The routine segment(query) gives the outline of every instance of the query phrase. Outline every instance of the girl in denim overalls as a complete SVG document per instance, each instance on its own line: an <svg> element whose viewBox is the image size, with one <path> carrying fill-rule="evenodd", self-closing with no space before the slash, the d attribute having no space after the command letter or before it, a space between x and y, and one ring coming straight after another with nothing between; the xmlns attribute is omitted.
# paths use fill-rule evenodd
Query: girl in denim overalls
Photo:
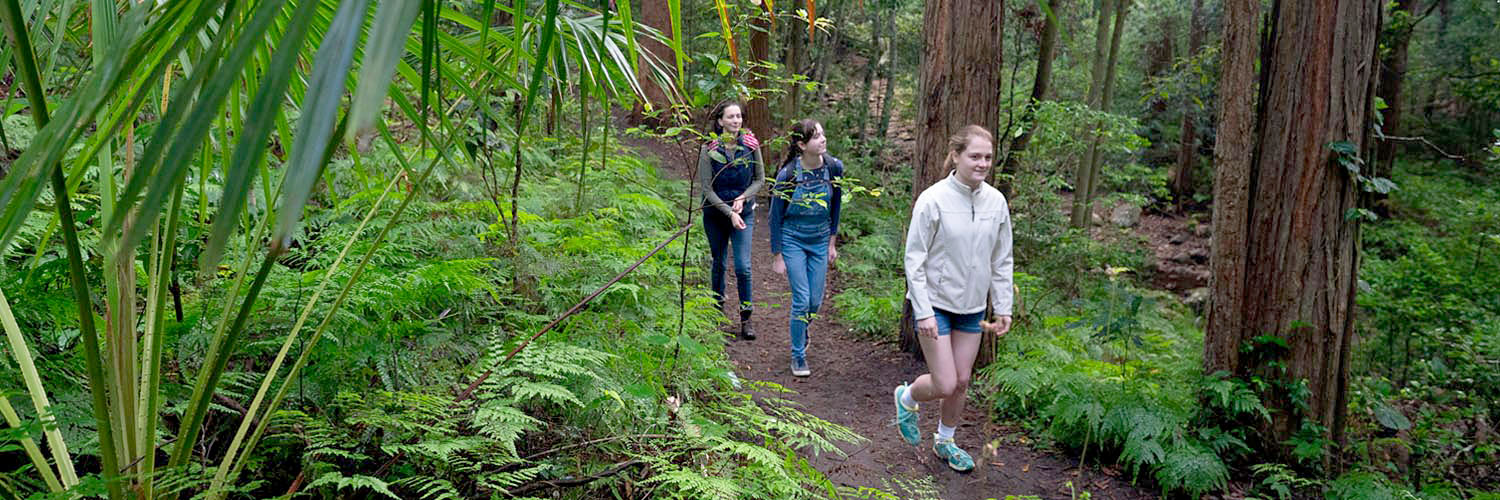
<svg viewBox="0 0 1500 500"><path fill-rule="evenodd" d="M750 257L754 220L754 196L763 185L764 171L762 156L758 141L749 130L742 129L743 117L740 104L730 101L718 105L710 115L710 127L714 138L700 154L697 179L703 194L703 222L711 253L711 285L719 310L723 310L725 299L726 254L732 242L736 282L740 305L740 338L753 341L755 335L750 323L752 308L752 295Z"/></svg>
<svg viewBox="0 0 1500 500"><path fill-rule="evenodd" d="M837 181L843 176L843 163L826 153L826 140L821 124L805 118L791 129L788 157L778 172L772 198L770 218L771 251L774 255L773 270L786 275L792 292L792 304L790 310L791 370L794 376L807 376L811 373L806 360L807 327L823 301L825 279L829 261L837 258L836 237L839 222L842 193Z"/></svg>

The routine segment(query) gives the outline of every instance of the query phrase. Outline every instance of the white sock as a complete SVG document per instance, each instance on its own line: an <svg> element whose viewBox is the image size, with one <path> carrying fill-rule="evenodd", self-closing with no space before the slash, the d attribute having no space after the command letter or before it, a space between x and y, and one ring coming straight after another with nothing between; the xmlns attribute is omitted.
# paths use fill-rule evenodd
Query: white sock
<svg viewBox="0 0 1500 500"><path fill-rule="evenodd" d="M901 397L901 404L909 410L915 410L918 408L918 404L911 396L912 391L910 387L908 387L903 393Z"/></svg>
<svg viewBox="0 0 1500 500"><path fill-rule="evenodd" d="M939 421L938 428L937 438L949 440L953 439L954 433L956 429L955 427L950 427L943 424L943 422Z"/></svg>

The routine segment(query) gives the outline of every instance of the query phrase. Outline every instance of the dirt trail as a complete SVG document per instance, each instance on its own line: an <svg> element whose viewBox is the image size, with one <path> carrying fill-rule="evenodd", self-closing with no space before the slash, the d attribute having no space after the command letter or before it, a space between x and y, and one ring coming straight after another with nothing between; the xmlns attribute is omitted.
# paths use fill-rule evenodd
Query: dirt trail
<svg viewBox="0 0 1500 500"><path fill-rule="evenodd" d="M771 270L767 214L769 203L761 202L757 211L752 264L756 310L754 322L759 338L753 341L731 341L726 348L740 378L776 382L796 392L777 396L800 403L804 411L849 428L868 439L864 444L844 446L845 456L826 454L812 458L812 463L839 486L878 488L905 498L936 498L960 500L1002 498L1008 495L1035 495L1048 499L1069 499L1073 496L1066 484L1071 481L1080 492L1086 490L1099 499L1141 499L1159 496L1136 487L1113 472L1106 474L1091 466L1079 472L1077 459L1039 452L1023 446L1000 444L991 455L981 456L987 442L1010 441L1000 437L1013 434L989 422L982 408L974 407L980 398L974 397L955 436L960 446L976 457L976 470L967 474L955 473L931 453L931 433L935 431L935 410L922 415L923 444L916 448L904 443L893 426L892 388L903 381L910 381L925 371L925 365L893 347L860 339L836 321L831 299L840 289L836 264L830 272L822 319L810 325L808 358L813 374L805 379L790 376L788 310L790 294L785 277ZM678 157L677 147L641 140L626 140L629 145L662 158L663 174L688 179L693 161ZM734 272L728 272L726 290L735 302Z"/></svg>

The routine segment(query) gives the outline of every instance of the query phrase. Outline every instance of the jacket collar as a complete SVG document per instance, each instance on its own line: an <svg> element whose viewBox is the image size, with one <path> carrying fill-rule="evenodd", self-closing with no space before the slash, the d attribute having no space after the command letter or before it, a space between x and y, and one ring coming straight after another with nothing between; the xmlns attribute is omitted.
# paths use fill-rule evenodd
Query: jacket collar
<svg viewBox="0 0 1500 500"><path fill-rule="evenodd" d="M952 189L956 192L971 200L977 197L983 190L984 186L982 183L978 186L971 189L956 178L956 172L950 171L949 175L943 181Z"/></svg>

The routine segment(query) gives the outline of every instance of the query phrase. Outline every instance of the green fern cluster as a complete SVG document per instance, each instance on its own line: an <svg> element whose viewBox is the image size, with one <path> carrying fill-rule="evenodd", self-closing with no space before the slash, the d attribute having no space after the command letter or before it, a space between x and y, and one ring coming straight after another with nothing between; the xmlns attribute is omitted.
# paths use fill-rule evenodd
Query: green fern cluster
<svg viewBox="0 0 1500 500"><path fill-rule="evenodd" d="M996 411L1027 421L1060 444L1105 460L1114 459L1135 476L1148 475L1167 490L1180 490L1195 496L1227 487L1230 476L1229 464L1250 452L1243 429L1235 423L1268 415L1255 393L1242 382L1219 375L1204 378L1196 355L1198 338L1181 325L1176 312L1152 306L1133 311L1131 335L1102 336L1077 316L1026 317L1023 334L1006 336L998 361L981 371L981 382L992 389ZM1086 306L1090 310L1130 315L1132 309L1095 302ZM1098 293L1105 301L1121 295L1106 288ZM1040 280L1021 280L1024 294ZM1102 321L1111 325L1119 324L1117 316Z"/></svg>

